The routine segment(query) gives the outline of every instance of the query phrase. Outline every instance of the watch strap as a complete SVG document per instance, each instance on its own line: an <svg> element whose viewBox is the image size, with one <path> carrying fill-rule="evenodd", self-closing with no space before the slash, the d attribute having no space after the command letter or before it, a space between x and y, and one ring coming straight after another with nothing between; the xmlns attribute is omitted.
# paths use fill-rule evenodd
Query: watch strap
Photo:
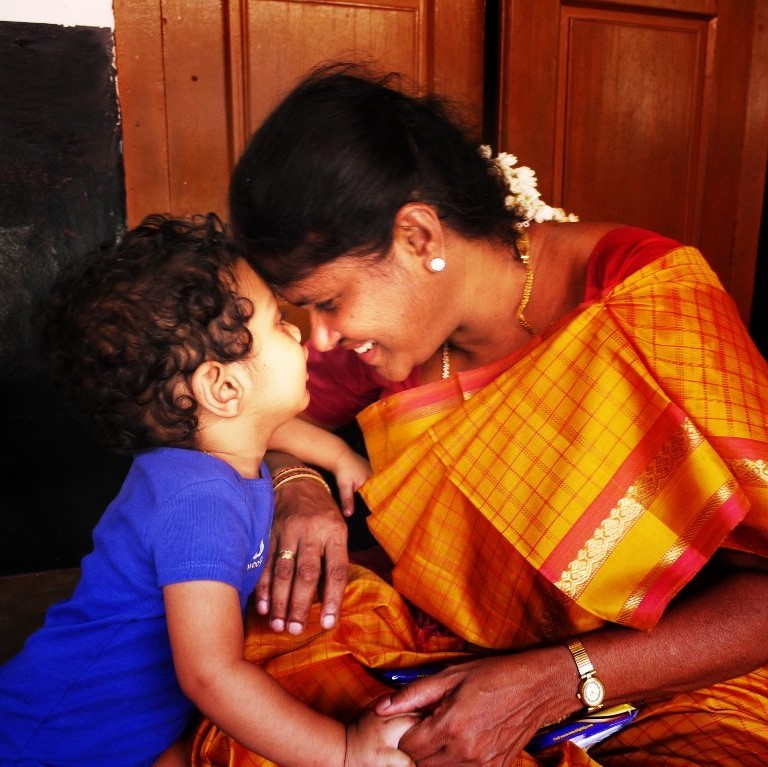
<svg viewBox="0 0 768 767"><path fill-rule="evenodd" d="M604 685L597 675L594 667L582 643L577 638L569 641L566 645L572 656L577 667L580 678L577 693L577 697L584 705L588 713L600 710L603 706L605 691Z"/></svg>
<svg viewBox="0 0 768 767"><path fill-rule="evenodd" d="M576 664L579 674L583 680L596 673L595 669L581 641L577 639L572 639L567 643L567 647L571 654Z"/></svg>

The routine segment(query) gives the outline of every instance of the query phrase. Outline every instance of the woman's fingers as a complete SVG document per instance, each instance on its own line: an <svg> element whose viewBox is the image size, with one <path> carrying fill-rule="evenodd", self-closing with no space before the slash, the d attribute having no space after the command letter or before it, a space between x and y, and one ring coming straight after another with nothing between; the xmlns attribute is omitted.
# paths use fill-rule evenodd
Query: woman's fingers
<svg viewBox="0 0 768 767"><path fill-rule="evenodd" d="M297 542L290 545L281 543L281 548L274 552L272 567L271 594L271 611L270 626L275 632L280 632L287 628L292 633L299 633L294 626L292 631L290 624L285 621L289 610L290 601L293 590L293 584L297 567L299 553Z"/></svg>
<svg viewBox="0 0 768 767"><path fill-rule="evenodd" d="M416 712L428 709L448 695L460 681L449 669L429 677L414 682L378 700L375 706L376 713L383 716L389 716Z"/></svg>
<svg viewBox="0 0 768 767"><path fill-rule="evenodd" d="M348 576L347 527L332 497L319 483L309 480L297 481L283 485L276 503L271 552L264 572L256 590L257 609L260 615L268 615L271 628L276 631L286 630L293 634L301 634L306 624L311 606L317 597L319 582L323 582L323 604L321 610L322 626L331 628L337 621Z"/></svg>

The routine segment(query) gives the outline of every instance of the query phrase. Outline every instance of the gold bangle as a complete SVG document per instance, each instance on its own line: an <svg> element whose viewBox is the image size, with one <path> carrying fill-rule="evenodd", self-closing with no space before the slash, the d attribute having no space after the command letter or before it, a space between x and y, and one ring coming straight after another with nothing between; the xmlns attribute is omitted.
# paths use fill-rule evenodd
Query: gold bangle
<svg viewBox="0 0 768 767"><path fill-rule="evenodd" d="M277 470L272 477L273 484L277 484L284 478L299 474L304 475L315 474L318 478L322 478L318 471L307 466L293 466Z"/></svg>
<svg viewBox="0 0 768 767"><path fill-rule="evenodd" d="M291 467L280 470L273 475L273 490L277 491L279 487L283 486L289 482L300 479L311 479L322 484L329 494L332 494L331 489L320 473L315 470L308 467Z"/></svg>

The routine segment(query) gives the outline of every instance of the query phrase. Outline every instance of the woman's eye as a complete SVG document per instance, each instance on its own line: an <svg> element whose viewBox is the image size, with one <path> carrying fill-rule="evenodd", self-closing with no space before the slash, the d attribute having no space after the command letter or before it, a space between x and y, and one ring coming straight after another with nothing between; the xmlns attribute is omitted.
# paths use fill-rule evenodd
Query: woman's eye
<svg viewBox="0 0 768 767"><path fill-rule="evenodd" d="M335 307L335 303L333 299L329 299L329 300L317 303L315 306L316 310L322 312L328 312L332 311Z"/></svg>

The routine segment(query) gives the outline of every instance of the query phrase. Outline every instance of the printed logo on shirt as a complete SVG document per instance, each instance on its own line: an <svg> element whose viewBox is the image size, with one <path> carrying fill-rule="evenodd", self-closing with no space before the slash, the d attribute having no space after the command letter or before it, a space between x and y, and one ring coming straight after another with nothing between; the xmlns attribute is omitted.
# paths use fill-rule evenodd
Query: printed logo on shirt
<svg viewBox="0 0 768 767"><path fill-rule="evenodd" d="M259 550L253 556L251 562L248 563L246 569L250 570L258 568L262 565L263 561L263 555L265 547L263 538L260 543Z"/></svg>

